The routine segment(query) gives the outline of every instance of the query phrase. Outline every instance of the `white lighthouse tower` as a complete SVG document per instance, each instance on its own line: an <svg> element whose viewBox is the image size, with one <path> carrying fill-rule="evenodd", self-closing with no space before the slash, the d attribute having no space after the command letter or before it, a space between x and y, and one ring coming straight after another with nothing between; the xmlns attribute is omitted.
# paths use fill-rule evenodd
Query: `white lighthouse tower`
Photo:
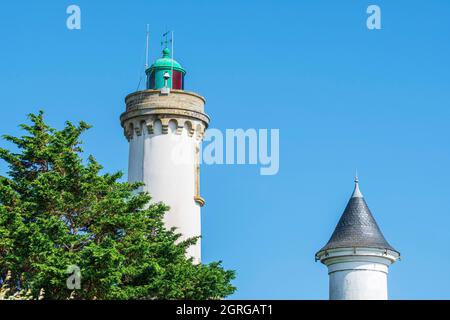
<svg viewBox="0 0 450 320"><path fill-rule="evenodd" d="M328 267L329 281L329 299L334 300L388 300L387 278L389 266L400 258L400 253L390 246L384 237L369 209L359 189L358 177L356 178L354 191L328 243L316 253L316 260L319 260Z"/></svg>
<svg viewBox="0 0 450 320"><path fill-rule="evenodd" d="M126 110L120 117L122 127L129 142L129 163L128 178L129 182L144 182L143 190L149 192L152 197L152 202L162 202L171 208L165 216L165 227L170 228L175 227L182 236L181 240L193 237L201 236L201 211L204 201L200 195L200 145L206 128L209 122L209 118L204 111L205 99L198 94L184 90L184 77L186 72L177 61L171 58L169 48L164 48L162 58L156 60L154 64L146 70L147 78L147 89L130 94L125 98ZM201 244L199 239L196 245L189 248L187 254L198 264L201 260Z"/></svg>

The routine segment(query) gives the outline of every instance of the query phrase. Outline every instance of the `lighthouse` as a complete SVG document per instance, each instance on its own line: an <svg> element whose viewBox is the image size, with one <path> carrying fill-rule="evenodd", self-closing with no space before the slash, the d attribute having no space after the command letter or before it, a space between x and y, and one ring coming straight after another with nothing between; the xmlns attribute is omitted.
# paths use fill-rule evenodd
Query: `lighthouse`
<svg viewBox="0 0 450 320"><path fill-rule="evenodd" d="M171 55L170 51L167 47L162 50L162 57L158 59L146 70L147 80L146 90L138 91L130 94L125 98L126 110L119 118L126 138L129 142L129 153L128 182L144 182L143 191L147 191L152 197L152 203L162 202L170 207L164 218L166 229L176 228L176 232L181 234L180 240L201 236L201 207L206 203L200 194L200 148L203 136L209 122L209 116L204 112L205 99L196 93L184 90L186 70ZM188 248L187 255L193 258L194 263L201 263L201 239L195 245Z"/></svg>
<svg viewBox="0 0 450 320"><path fill-rule="evenodd" d="M389 266L399 259L400 253L387 242L373 216L359 188L359 182L356 176L354 191L328 243L316 253L316 261L319 260L328 267L329 279L329 300L388 300L387 280Z"/></svg>

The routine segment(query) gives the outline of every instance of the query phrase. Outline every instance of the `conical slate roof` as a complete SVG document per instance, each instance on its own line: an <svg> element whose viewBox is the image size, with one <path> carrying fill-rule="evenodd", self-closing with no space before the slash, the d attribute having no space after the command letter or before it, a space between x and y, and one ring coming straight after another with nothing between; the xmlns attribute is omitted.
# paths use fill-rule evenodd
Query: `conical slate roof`
<svg viewBox="0 0 450 320"><path fill-rule="evenodd" d="M359 189L358 179L356 177L355 182L355 189L329 241L319 252L337 248L356 248L358 247L387 249L397 252L386 240L383 235L364 199Z"/></svg>

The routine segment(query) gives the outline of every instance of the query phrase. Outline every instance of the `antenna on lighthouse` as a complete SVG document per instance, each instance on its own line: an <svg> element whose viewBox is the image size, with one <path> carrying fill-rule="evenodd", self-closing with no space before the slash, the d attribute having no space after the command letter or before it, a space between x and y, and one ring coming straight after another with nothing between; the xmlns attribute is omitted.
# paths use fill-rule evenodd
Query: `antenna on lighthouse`
<svg viewBox="0 0 450 320"><path fill-rule="evenodd" d="M148 64L149 62L149 24L147 24L146 35L146 40L145 57L140 61L145 60L144 73L144 75L143 75L141 67L143 66L141 64L139 67L139 81L137 87L137 91L140 88L143 76L147 74L146 73L147 70L149 66ZM146 81L148 87L148 77L146 76L147 80Z"/></svg>
<svg viewBox="0 0 450 320"><path fill-rule="evenodd" d="M174 75L173 71L174 67L174 31L172 31L171 34L171 53L172 57L171 74L171 88L173 88L173 81Z"/></svg>
<svg viewBox="0 0 450 320"><path fill-rule="evenodd" d="M145 65L145 69L146 71L149 66L148 64L149 62L149 24L147 24L146 39L146 53L145 56L146 54L145 62L146 60Z"/></svg>

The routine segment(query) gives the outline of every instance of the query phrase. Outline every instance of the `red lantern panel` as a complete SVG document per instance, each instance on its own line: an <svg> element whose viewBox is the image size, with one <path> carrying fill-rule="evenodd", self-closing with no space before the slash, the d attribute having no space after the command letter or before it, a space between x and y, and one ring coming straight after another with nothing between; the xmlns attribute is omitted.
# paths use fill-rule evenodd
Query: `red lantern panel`
<svg viewBox="0 0 450 320"><path fill-rule="evenodd" d="M172 84L172 88L175 89L184 90L184 76L182 72L174 70L173 73Z"/></svg>

